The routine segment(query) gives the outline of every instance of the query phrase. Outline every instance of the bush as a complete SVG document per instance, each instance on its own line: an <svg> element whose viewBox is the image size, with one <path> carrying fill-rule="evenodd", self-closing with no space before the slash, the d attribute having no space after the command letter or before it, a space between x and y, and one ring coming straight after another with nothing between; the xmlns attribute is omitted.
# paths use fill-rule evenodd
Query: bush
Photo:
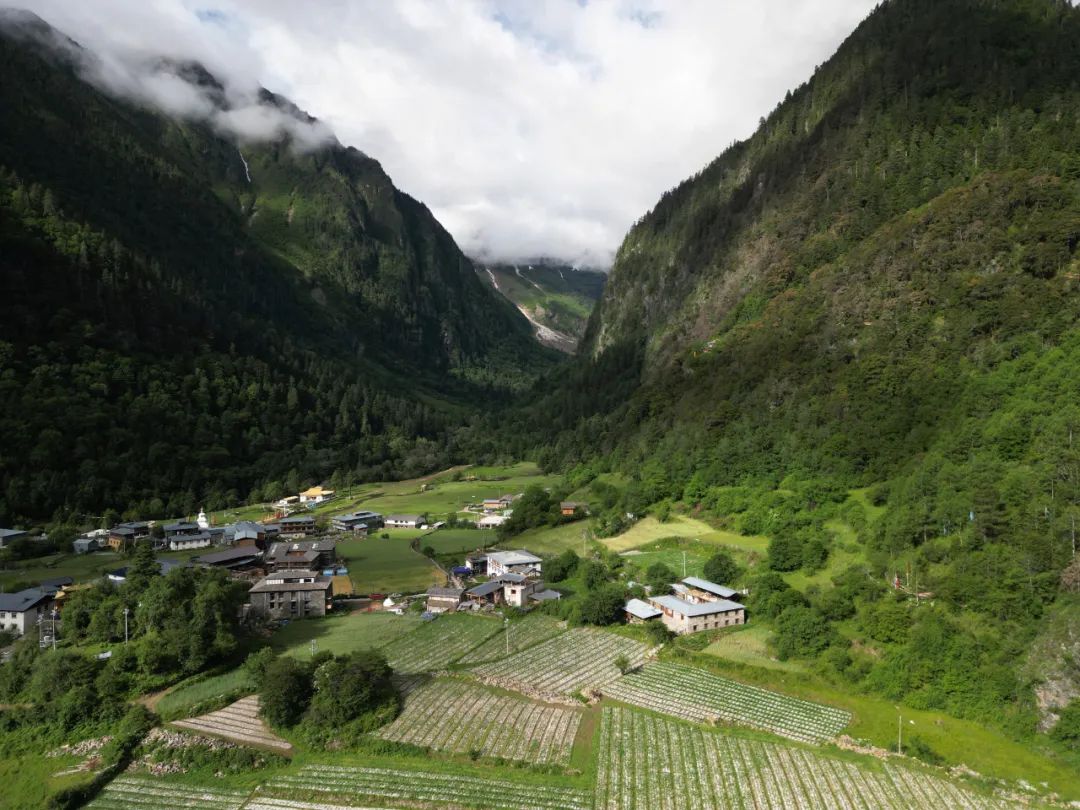
<svg viewBox="0 0 1080 810"><path fill-rule="evenodd" d="M819 612L808 607L795 606L787 608L777 617L775 642L778 659L783 660L793 657L814 657L829 647L835 636L835 631Z"/></svg>
<svg viewBox="0 0 1080 810"><path fill-rule="evenodd" d="M644 582L649 586L651 593L658 594L666 594L670 591L672 583L676 582L678 578L676 573L668 566L660 561L651 565L644 573Z"/></svg>
<svg viewBox="0 0 1080 810"><path fill-rule="evenodd" d="M266 667L260 687L261 714L272 726L291 727L298 723L306 711L310 702L312 693L311 671L309 667L291 658L285 657L278 657Z"/></svg>
<svg viewBox="0 0 1080 810"><path fill-rule="evenodd" d="M720 584L733 582L738 578L740 571L738 566L730 554L725 551L718 551L707 560L704 565L704 577L708 580Z"/></svg>
<svg viewBox="0 0 1080 810"><path fill-rule="evenodd" d="M578 566L580 559L572 549L567 549L557 556L546 560L543 567L544 575L549 582L561 582L571 576Z"/></svg>
<svg viewBox="0 0 1080 810"><path fill-rule="evenodd" d="M596 625L608 625L616 623L621 619L625 600L625 593L622 585L615 583L610 583L594 588L585 594L580 604L580 620L585 623Z"/></svg>
<svg viewBox="0 0 1080 810"><path fill-rule="evenodd" d="M1080 750L1080 699L1074 699L1060 712L1058 721L1051 731L1051 737L1071 749Z"/></svg>

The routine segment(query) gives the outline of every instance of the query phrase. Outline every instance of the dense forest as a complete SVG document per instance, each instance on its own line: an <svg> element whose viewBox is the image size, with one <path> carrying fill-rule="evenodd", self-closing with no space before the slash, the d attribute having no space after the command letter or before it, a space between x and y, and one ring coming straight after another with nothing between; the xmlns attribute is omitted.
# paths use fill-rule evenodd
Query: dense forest
<svg viewBox="0 0 1080 810"><path fill-rule="evenodd" d="M828 62L763 120L755 134L668 193L629 231L589 327L579 364L541 387L508 441L582 480L611 470L629 477L627 496L612 512L675 501L745 533L772 537L766 569L817 569L842 543L825 524L840 517L859 530L861 562L820 592L769 595L779 582L765 573L752 590L756 615L792 632L820 627L825 634L796 649L839 678L917 704L1031 731L1041 719L1031 688L1041 676L1021 668L1027 649L1050 615L1073 605L1080 582L1075 526L1080 513L1080 335L1080 10L1060 0L894 0L878 7ZM857 489L885 513L871 526L848 492ZM899 572L905 585L933 595L919 602L885 588Z"/></svg>
<svg viewBox="0 0 1080 810"><path fill-rule="evenodd" d="M396 189L374 159L331 142L312 150L282 134L272 141L239 144L199 120L175 119L118 98L87 81L93 58L30 15L8 13L0 25L0 101L6 116L0 135L0 425L0 525L51 520L80 524L110 508L141 517L163 517L273 496L336 475L336 482L417 474L461 458L457 435L479 407L503 402L552 362L552 354L535 344L527 321L476 277L474 268L424 206ZM184 79L214 100L223 88L199 66L162 64L157 68ZM259 102L277 113L307 118L282 98L264 92Z"/></svg>

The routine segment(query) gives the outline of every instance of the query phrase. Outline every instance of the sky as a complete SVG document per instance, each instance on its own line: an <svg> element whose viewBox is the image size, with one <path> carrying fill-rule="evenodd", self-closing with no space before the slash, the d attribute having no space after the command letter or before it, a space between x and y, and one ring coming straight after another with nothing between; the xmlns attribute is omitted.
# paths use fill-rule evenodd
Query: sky
<svg viewBox="0 0 1080 810"><path fill-rule="evenodd" d="M518 260L547 256L586 266L607 266L629 227L652 207L662 193L699 170L735 140L746 138L784 95L807 79L876 4L876 0L309 0L15 0L102 57L103 74L113 89L158 105L175 115L214 116L206 101L168 78L144 70L151 56L198 60L227 83L233 96L250 98L259 84L287 97L322 122L311 128L270 116L253 104L214 119L215 125L242 138L273 137L286 127L302 144L315 145L332 135L380 161L397 186L427 204L468 255L487 260Z"/></svg>

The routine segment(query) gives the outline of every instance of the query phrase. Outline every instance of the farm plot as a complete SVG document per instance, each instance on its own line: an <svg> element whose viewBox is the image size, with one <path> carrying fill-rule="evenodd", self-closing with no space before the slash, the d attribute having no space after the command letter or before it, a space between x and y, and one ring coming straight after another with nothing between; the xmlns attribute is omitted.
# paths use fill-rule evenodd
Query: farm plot
<svg viewBox="0 0 1080 810"><path fill-rule="evenodd" d="M160 808L194 808L198 810L240 810L249 792L173 783L162 780L122 775L111 782L96 799L86 807L96 810L156 810Z"/></svg>
<svg viewBox="0 0 1080 810"><path fill-rule="evenodd" d="M681 810L685 808L719 807L752 810L827 809L866 810L919 808L929 810L1004 808L1009 805L975 793L925 773L889 765L876 770L816 754L798 747L746 740L627 709L607 708L603 713L599 743L595 809L600 810Z"/></svg>
<svg viewBox="0 0 1080 810"><path fill-rule="evenodd" d="M473 671L485 682L528 693L557 696L568 695L583 689L599 688L617 679L621 674L613 662L621 655L626 657L632 666L643 663L646 649L645 645L631 639L601 631L573 629L541 644L505 659L478 667Z"/></svg>
<svg viewBox="0 0 1080 810"><path fill-rule="evenodd" d="M492 618L452 614L443 616L422 625L415 630L387 645L384 650L393 669L400 672L411 673L437 670L449 665L500 630L501 623Z"/></svg>
<svg viewBox="0 0 1080 810"><path fill-rule="evenodd" d="M565 623L551 617L540 615L533 615L519 621L512 622L498 633L460 659L461 664L478 664L493 661L521 651L557 635L565 629Z"/></svg>
<svg viewBox="0 0 1080 810"><path fill-rule="evenodd" d="M749 726L804 742L819 743L834 738L851 720L847 712L723 678L701 670L673 664L657 663L645 667L605 686L602 691L607 696L623 702L696 722L713 722L717 720Z"/></svg>
<svg viewBox="0 0 1080 810"><path fill-rule="evenodd" d="M451 680L436 680L409 693L402 714L391 724L380 731L378 735L384 739L458 753L478 751L481 755L542 764L568 765L575 735L581 720L580 712L497 694L477 685Z"/></svg>
<svg viewBox="0 0 1080 810"><path fill-rule="evenodd" d="M551 784L529 783L447 773L368 767L349 767L309 765L293 776L280 776L270 780L252 801L265 802L268 796L275 798L308 798L313 795L341 797L352 803L369 800L392 806L427 806L443 808L482 808L486 810L584 810L592 807L592 797L587 791ZM297 802L298 807L312 806Z"/></svg>
<svg viewBox="0 0 1080 810"><path fill-rule="evenodd" d="M174 726L223 738L240 744L266 747L282 753L291 753L291 745L270 731L258 715L259 703L257 695L250 695L222 709L199 717L172 722Z"/></svg>

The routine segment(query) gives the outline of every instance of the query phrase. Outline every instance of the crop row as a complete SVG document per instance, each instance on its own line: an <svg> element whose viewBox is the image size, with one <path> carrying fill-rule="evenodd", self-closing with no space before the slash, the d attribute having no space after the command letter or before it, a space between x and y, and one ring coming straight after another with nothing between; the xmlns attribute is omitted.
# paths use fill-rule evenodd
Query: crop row
<svg viewBox="0 0 1080 810"><path fill-rule="evenodd" d="M928 810L981 810L1006 806L920 771L888 765L876 771L791 746L740 739L628 709L606 708L602 718L599 746L595 810L681 810L685 808L723 807L745 810L809 810L813 809L866 810L921 808Z"/></svg>
<svg viewBox="0 0 1080 810"><path fill-rule="evenodd" d="M496 779L412 770L311 765L305 767L295 776L280 776L270 780L260 791L259 800L264 800L267 794L282 798L281 794L287 792L293 795L322 794L329 796L347 797L349 801L372 799L389 803L417 803L444 808L483 808L493 810L585 810L592 805L588 792L571 788L544 784L528 784Z"/></svg>
<svg viewBox="0 0 1080 810"><path fill-rule="evenodd" d="M647 648L639 642L607 632L579 629L574 629L539 645L500 661L480 666L474 670L483 680L508 688L553 695L567 695L583 689L597 689L621 676L615 662L618 657L625 656L632 666L641 665Z"/></svg>
<svg viewBox="0 0 1080 810"><path fill-rule="evenodd" d="M603 694L620 701L692 721L703 722L721 721L746 725L800 741L816 743L834 738L850 721L850 715L845 711L729 680L698 669L666 663L648 665L604 687Z"/></svg>
<svg viewBox="0 0 1080 810"><path fill-rule="evenodd" d="M436 680L409 693L402 714L391 724L380 731L378 735L385 739L459 753L476 751L482 755L542 764L567 764L581 717L579 712L531 702L497 694L477 685L451 680Z"/></svg>
<svg viewBox="0 0 1080 810"><path fill-rule="evenodd" d="M441 669L452 663L499 631L501 623L488 617L471 616L463 614L449 614L423 624L416 629L385 646L383 650L394 670L406 673L426 672Z"/></svg>
<svg viewBox="0 0 1080 810"><path fill-rule="evenodd" d="M199 717L173 722L174 726L196 732L213 734L241 744L264 746L287 752L292 746L269 730L258 715L259 704L257 696L248 696L220 710Z"/></svg>
<svg viewBox="0 0 1080 810"><path fill-rule="evenodd" d="M147 778L139 778L125 775L113 780L88 807L97 810L147 810L159 808L194 808L198 810L239 810L247 796L247 792L230 791L217 788L193 787Z"/></svg>
<svg viewBox="0 0 1080 810"><path fill-rule="evenodd" d="M460 659L461 664L480 664L503 658L556 636L565 629L564 623L552 617L535 614L505 626L503 630Z"/></svg>

